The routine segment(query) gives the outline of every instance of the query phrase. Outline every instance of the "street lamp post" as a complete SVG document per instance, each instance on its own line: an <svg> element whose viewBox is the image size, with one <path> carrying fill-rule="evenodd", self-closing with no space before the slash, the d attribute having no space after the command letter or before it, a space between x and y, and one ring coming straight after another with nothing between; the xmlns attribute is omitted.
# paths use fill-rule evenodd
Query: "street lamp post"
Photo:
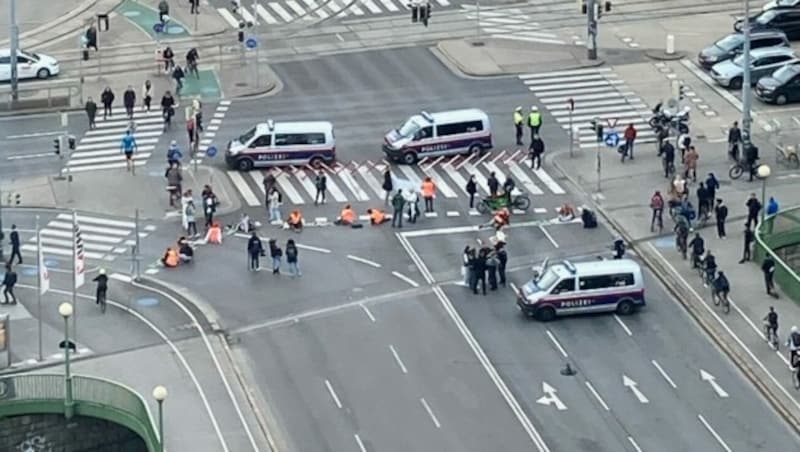
<svg viewBox="0 0 800 452"><path fill-rule="evenodd" d="M59 313L64 319L64 342L65 364L65 417L68 419L72 418L74 411L72 380L70 369L70 350L69 327L69 318L73 313L73 305L67 302L65 302L60 304L58 309Z"/></svg>
<svg viewBox="0 0 800 452"><path fill-rule="evenodd" d="M771 168L766 164L761 164L757 169L757 175L762 181L761 202L762 206L761 215L761 223L763 224L765 219L766 213L766 206L765 201L766 189L767 181L771 173Z"/></svg>
<svg viewBox="0 0 800 452"><path fill-rule="evenodd" d="M749 145L751 134L751 105L752 101L751 84L751 76L750 65L751 61L750 54L751 47L750 36L751 32L750 27L750 20L749 16L750 12L749 4L749 0L744 0L744 5L743 32L744 37L743 52L743 70L744 68L742 87L742 135L745 146Z"/></svg>
<svg viewBox="0 0 800 452"><path fill-rule="evenodd" d="M158 404L158 418L159 440L159 452L164 452L164 447L163 418L163 401L168 397L168 392L166 388L161 385L157 385L153 390L152 394L154 398Z"/></svg>

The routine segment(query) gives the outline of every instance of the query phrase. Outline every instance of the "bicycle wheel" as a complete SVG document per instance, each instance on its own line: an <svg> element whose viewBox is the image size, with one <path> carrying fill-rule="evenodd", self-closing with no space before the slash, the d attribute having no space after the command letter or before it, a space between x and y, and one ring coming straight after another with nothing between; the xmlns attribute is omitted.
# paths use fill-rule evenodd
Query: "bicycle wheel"
<svg viewBox="0 0 800 452"><path fill-rule="evenodd" d="M520 210L527 211L530 206L530 202L529 198L525 195L520 195L515 198L514 199L513 203L513 207Z"/></svg>
<svg viewBox="0 0 800 452"><path fill-rule="evenodd" d="M800 369L793 369L792 372L793 378L793 382L795 389L800 389Z"/></svg>
<svg viewBox="0 0 800 452"><path fill-rule="evenodd" d="M715 306L718 306L720 303L720 298L719 293L715 292L712 288L712 299L714 303Z"/></svg>
<svg viewBox="0 0 800 452"><path fill-rule="evenodd" d="M729 177L734 180L740 178L744 171L744 167L740 164L736 163L730 168L729 173Z"/></svg>
<svg viewBox="0 0 800 452"><path fill-rule="evenodd" d="M107 304L106 301L106 297L104 293L101 298L100 300L101 312L102 313L104 314L106 312L106 308Z"/></svg>
<svg viewBox="0 0 800 452"><path fill-rule="evenodd" d="M482 214L486 214L489 210L489 208L484 200L480 200L478 203L476 208L478 212Z"/></svg>

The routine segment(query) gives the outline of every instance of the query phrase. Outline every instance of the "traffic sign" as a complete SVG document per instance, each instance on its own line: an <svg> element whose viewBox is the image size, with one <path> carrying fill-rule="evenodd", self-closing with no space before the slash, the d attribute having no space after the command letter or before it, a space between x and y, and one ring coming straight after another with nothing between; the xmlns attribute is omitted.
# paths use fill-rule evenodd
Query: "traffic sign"
<svg viewBox="0 0 800 452"><path fill-rule="evenodd" d="M218 149L214 146L209 146L206 151L206 155L211 158L215 157L217 155Z"/></svg>
<svg viewBox="0 0 800 452"><path fill-rule="evenodd" d="M258 45L258 43L256 39L254 38L248 38L245 43L247 48L252 49L257 47Z"/></svg>
<svg viewBox="0 0 800 452"><path fill-rule="evenodd" d="M613 131L607 133L604 138L605 143L607 147L614 148L618 146L620 138L618 133L617 133Z"/></svg>
<svg viewBox="0 0 800 452"><path fill-rule="evenodd" d="M162 33L164 30L164 25L162 22L158 22L153 25L153 31L158 34Z"/></svg>

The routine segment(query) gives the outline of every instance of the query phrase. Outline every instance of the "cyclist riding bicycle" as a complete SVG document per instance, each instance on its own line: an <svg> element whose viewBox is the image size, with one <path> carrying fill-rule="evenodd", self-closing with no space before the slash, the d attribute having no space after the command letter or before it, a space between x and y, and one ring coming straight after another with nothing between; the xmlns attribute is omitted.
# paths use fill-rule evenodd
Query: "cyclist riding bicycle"
<svg viewBox="0 0 800 452"><path fill-rule="evenodd" d="M800 350L800 331L796 325L791 327L790 335L787 339L786 344L790 351L790 362L795 364L797 360L798 350Z"/></svg>
<svg viewBox="0 0 800 452"><path fill-rule="evenodd" d="M688 223L686 221L684 217L678 217L678 220L674 228L674 232L676 233L676 246L680 251L685 252L687 246L687 242L689 231Z"/></svg>
<svg viewBox="0 0 800 452"><path fill-rule="evenodd" d="M101 299L104 300L107 292L108 277L105 270L101 268L97 277L92 280L97 283L96 294L96 304L101 304Z"/></svg>
<svg viewBox="0 0 800 452"><path fill-rule="evenodd" d="M717 265L715 259L712 253L708 251L704 260L705 265L706 279L706 283L711 283L714 279L715 273L716 275Z"/></svg>
<svg viewBox="0 0 800 452"><path fill-rule="evenodd" d="M704 245L704 241L700 234L696 233L695 237L690 241L688 245L692 248L692 267L696 268L701 261L701 257L705 252Z"/></svg>
<svg viewBox="0 0 800 452"><path fill-rule="evenodd" d="M713 283L714 290L714 294L717 295L722 294L725 300L727 299L730 288L729 282L723 272L719 271L716 278Z"/></svg>
<svg viewBox="0 0 800 452"><path fill-rule="evenodd" d="M767 314L763 319L768 329L768 333L777 338L777 333L778 329L778 315L776 311L775 313L774 307L770 306ZM777 340L776 338L776 344Z"/></svg>

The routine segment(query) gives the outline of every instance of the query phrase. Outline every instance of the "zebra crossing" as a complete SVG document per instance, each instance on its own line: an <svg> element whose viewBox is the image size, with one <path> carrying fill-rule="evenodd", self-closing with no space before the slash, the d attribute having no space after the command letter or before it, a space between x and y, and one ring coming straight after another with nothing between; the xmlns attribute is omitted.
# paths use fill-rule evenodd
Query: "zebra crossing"
<svg viewBox="0 0 800 452"><path fill-rule="evenodd" d="M462 4L461 8L468 20L477 20L479 28L490 37L495 38L550 44L562 45L566 43L555 34L541 31L540 24L532 21L532 17L518 8L494 7L481 6L479 10L473 5L466 5Z"/></svg>
<svg viewBox="0 0 800 452"><path fill-rule="evenodd" d="M116 257L129 253L132 246L136 243L135 232L136 226L133 221L120 220L88 215L79 214L76 219L80 228L83 244L84 254L87 259L102 261L113 261ZM57 256L62 258L71 259L73 255L73 217L71 213L61 213L56 216L40 229L43 252L46 256ZM34 234L21 247L22 251L34 254L38 251L37 240ZM140 225L140 238L144 238L157 228L153 225Z"/></svg>
<svg viewBox="0 0 800 452"><path fill-rule="evenodd" d="M112 108L112 116L104 119L99 111L96 123L96 128L86 132L69 156L66 167L70 173L125 168L126 164L124 157L120 149L121 140L131 123L123 107ZM145 164L153 152L158 141L163 132L163 120L160 108L156 106L149 112L145 111L138 105L134 111L133 121L135 128L135 136L138 150L134 155L134 163L137 167Z"/></svg>
<svg viewBox="0 0 800 452"><path fill-rule="evenodd" d="M394 189L412 189L419 191L422 181L430 176L437 186L437 198L442 199L467 198L466 184L470 176L474 175L478 186L478 196L489 195L487 179L492 171L501 183L509 176L516 182L516 193L539 196L547 194L564 195L566 191L543 169L531 170L526 150L519 149L507 151L488 152L482 155L454 156L421 159L417 165L391 165L385 161L374 162L370 161L345 163L338 162L329 166L324 164L321 170L327 174L327 196L329 202L348 203L382 201L386 195L382 187L384 173L388 167L392 174ZM283 196L283 204L300 206L314 203L316 192L314 181L317 170L307 166L276 168L248 172L228 171L227 175L245 203L249 206L263 205L265 198L263 179L271 170L276 179L276 186Z"/></svg>
<svg viewBox="0 0 800 452"><path fill-rule="evenodd" d="M243 0L241 6L234 10L226 8L217 8L218 13L233 29L238 29L240 22L259 24L276 25L301 20L317 21L334 17L362 16L390 14L405 12L409 9L408 1L401 0L287 0L262 2L257 0L250 2ZM440 7L450 7L450 0L431 0L434 5Z"/></svg>
<svg viewBox="0 0 800 452"><path fill-rule="evenodd" d="M655 133L647 122L651 112L645 102L625 84L625 81L618 78L611 68L591 68L585 69L523 74L517 76L538 99L539 103L545 107L564 130L569 131L570 125L570 113L567 99L574 99L574 110L571 114L572 118L573 130L577 130L576 139L580 148L595 148L597 138L589 123L595 118L612 122L616 120L615 130L620 134L631 122L637 130L636 143L648 143L656 141ZM609 131L609 126L603 121L605 128Z"/></svg>
<svg viewBox="0 0 800 452"><path fill-rule="evenodd" d="M204 131L200 139L197 156L189 163L194 164L201 164L206 154L206 152L213 142L224 118L229 109L231 104L231 100L220 100L216 109L207 125L204 127Z"/></svg>

